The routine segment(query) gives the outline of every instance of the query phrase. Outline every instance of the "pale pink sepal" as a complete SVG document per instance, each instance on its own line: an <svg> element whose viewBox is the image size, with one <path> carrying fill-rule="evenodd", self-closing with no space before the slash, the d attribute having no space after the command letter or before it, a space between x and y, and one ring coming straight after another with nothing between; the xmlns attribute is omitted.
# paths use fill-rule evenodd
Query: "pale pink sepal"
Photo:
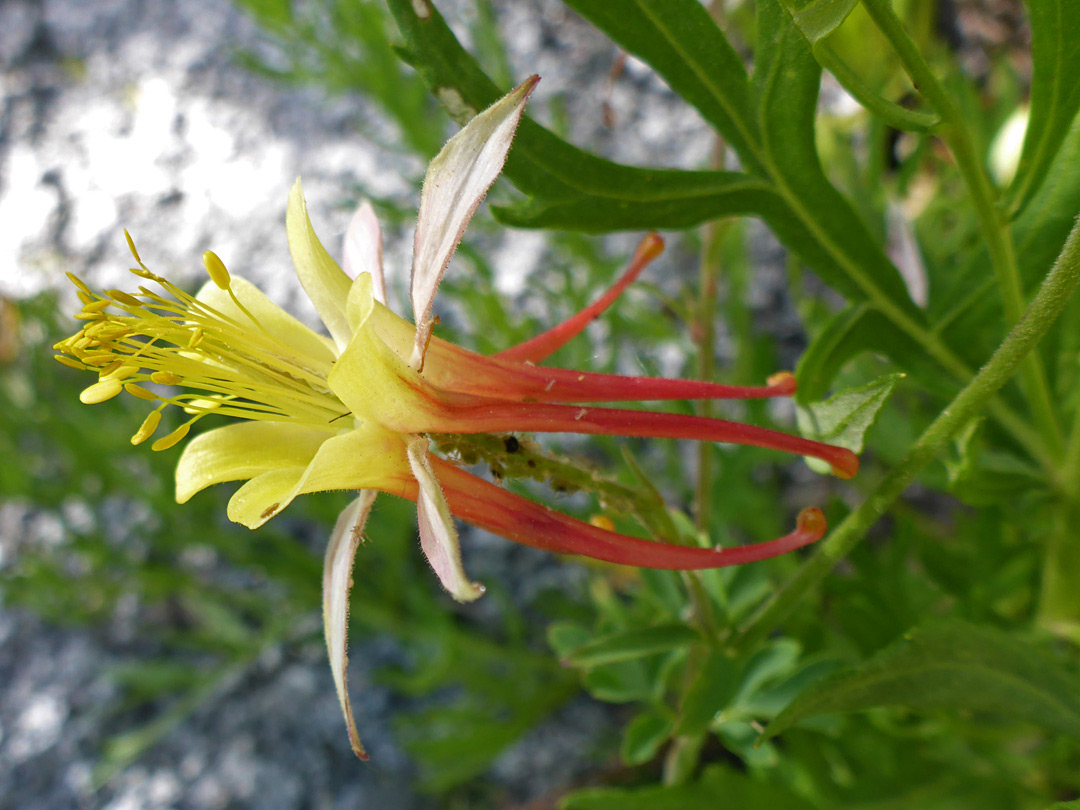
<svg viewBox="0 0 1080 810"><path fill-rule="evenodd" d="M427 340L432 330L431 311L436 291L451 257L477 207L503 167L525 104L540 77L532 76L510 93L476 116L448 142L429 165L424 181L415 233L411 285L411 296L417 333L411 364L415 368L422 369Z"/></svg>
<svg viewBox="0 0 1080 810"><path fill-rule="evenodd" d="M469 579L463 566L458 536L443 490L434 473L429 456L429 442L427 438L417 437L408 444L408 455L413 473L419 485L417 504L418 523L422 550L446 590L459 602L472 602L484 594L485 588L480 584Z"/></svg>
<svg viewBox="0 0 1080 810"><path fill-rule="evenodd" d="M352 571L355 555L362 538L363 529L377 494L377 490L362 490L359 496L343 510L336 523L325 554L323 581L324 630L332 672L353 750L360 759L365 761L368 757L360 741L356 727L347 688L347 658L349 596L352 583Z"/></svg>
<svg viewBox="0 0 1080 810"><path fill-rule="evenodd" d="M383 263L383 251L381 229L374 210L369 201L364 200L357 208L346 230L343 245L343 259L342 268L349 278L354 279L361 273L366 272L372 275L374 297L383 304L387 304L386 286Z"/></svg>

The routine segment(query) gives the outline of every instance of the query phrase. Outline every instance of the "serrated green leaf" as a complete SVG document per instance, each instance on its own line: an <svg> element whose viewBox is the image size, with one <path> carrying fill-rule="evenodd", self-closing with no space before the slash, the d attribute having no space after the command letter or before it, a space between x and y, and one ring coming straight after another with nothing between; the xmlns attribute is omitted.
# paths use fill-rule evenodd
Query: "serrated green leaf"
<svg viewBox="0 0 1080 810"><path fill-rule="evenodd" d="M870 659L849 670L827 678L808 688L765 730L764 738L773 737L804 718L825 714L856 711L885 706L901 706L916 710L948 709L987 712L1004 715L1080 739L1080 677L1064 668L1059 660L1039 646L994 629L952 619L922 626Z"/></svg>
<svg viewBox="0 0 1080 810"><path fill-rule="evenodd" d="M1033 72L1030 97L1031 109L1028 127L1016 175L1008 193L1010 209L1014 214L1022 210L1045 179L1064 138L1080 107L1080 35L1080 4L1072 0L1027 0L1031 27Z"/></svg>
<svg viewBox="0 0 1080 810"><path fill-rule="evenodd" d="M661 747L671 734L672 724L670 716L655 710L649 709L640 714L629 724L624 732L621 748L621 758L629 765L639 765L648 762L654 758Z"/></svg>
<svg viewBox="0 0 1080 810"><path fill-rule="evenodd" d="M577 647L564 656L564 664L571 666L585 668L640 658L645 656L674 651L700 640L699 633L683 624L671 624L622 632L600 638Z"/></svg>
<svg viewBox="0 0 1080 810"><path fill-rule="evenodd" d="M892 373L860 387L840 392L827 400L797 407L797 420L800 432L808 438L844 447L858 453L862 451L866 432L872 426L884 404L905 375L901 373ZM808 466L820 472L829 472L829 465L817 463L818 459L807 459Z"/></svg>
<svg viewBox="0 0 1080 810"><path fill-rule="evenodd" d="M808 810L813 806L798 795L721 766L707 767L698 782L675 786L652 786L633 788L590 788L567 795L559 804L560 810L716 810L721 807L736 810Z"/></svg>

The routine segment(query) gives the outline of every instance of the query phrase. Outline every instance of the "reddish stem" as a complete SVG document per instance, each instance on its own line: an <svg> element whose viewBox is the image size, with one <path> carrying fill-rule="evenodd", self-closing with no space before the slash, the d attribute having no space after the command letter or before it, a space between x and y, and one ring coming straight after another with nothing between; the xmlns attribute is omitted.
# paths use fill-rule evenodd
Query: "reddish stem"
<svg viewBox="0 0 1080 810"><path fill-rule="evenodd" d="M648 568L681 570L715 568L752 562L780 555L814 542L824 536L826 526L824 516L816 507L800 512L796 531L771 541L742 547L713 549L673 545L645 540L596 527L562 514L487 482L441 459L432 458L433 465L454 515L467 522L522 544L553 552L580 555L610 562Z"/></svg>
<svg viewBox="0 0 1080 810"><path fill-rule="evenodd" d="M596 301L570 318L549 330L515 346L497 353L495 357L510 361L539 363L580 333L590 323L603 313L639 275L644 268L663 251L664 244L662 239L657 233L649 233L639 244L628 268L610 289Z"/></svg>

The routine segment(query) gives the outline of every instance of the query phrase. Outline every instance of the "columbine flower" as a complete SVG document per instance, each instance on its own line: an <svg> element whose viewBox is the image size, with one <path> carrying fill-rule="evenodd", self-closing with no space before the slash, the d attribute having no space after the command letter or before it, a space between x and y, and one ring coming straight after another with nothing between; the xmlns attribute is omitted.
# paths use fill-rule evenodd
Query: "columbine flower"
<svg viewBox="0 0 1080 810"><path fill-rule="evenodd" d="M599 401L770 397L794 392L794 377L782 373L762 387L738 388L705 382L598 374L535 366L574 336L607 307L661 250L659 236L645 238L624 276L594 304L548 332L490 358L433 337L432 307L437 286L472 214L501 169L535 76L473 119L432 161L425 179L415 236L411 286L414 325L387 309L379 227L370 206L361 206L347 232L343 271L315 236L298 182L290 194L286 222L290 250L298 275L330 335L322 337L276 306L250 283L232 276L213 252L202 257L210 280L194 298L145 267L131 243L138 266L132 272L162 288L95 293L75 276L85 327L57 346L63 364L98 372L98 380L80 394L87 405L105 401L122 391L157 405L131 440L137 445L156 433L164 407L175 405L191 418L151 445L165 451L185 438L192 424L210 413L242 420L198 435L185 445L176 474L176 498L181 504L211 484L245 479L228 504L228 517L253 529L263 524L302 493L330 490L360 490L336 522L325 557L323 618L331 665L353 748L364 759L346 689L347 613L352 563L378 490L416 501L422 549L445 588L460 602L479 598L484 589L465 574L452 515L523 544L625 564L668 569L713 568L768 558L820 539L826 527L817 509L804 510L793 533L769 542L741 548L703 549L646 541L581 522L498 487L429 452L429 434L472 434L509 431L564 432L696 439L749 444L823 458L844 478L854 474L858 461L849 451L776 432L717 419L572 404Z"/></svg>

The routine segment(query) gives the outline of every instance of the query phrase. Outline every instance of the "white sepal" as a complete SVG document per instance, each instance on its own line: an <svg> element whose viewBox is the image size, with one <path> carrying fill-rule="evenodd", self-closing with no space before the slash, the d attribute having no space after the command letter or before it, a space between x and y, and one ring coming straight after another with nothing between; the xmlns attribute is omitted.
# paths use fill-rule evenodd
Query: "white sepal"
<svg viewBox="0 0 1080 810"><path fill-rule="evenodd" d="M343 510L336 523L327 548L324 564L323 585L323 601L324 629L330 663L340 704L346 721L353 750L360 759L367 759L356 728L347 687L347 657L349 597L352 583L352 571L355 555L362 538L363 530L377 494L376 490L363 490L358 497Z"/></svg>
<svg viewBox="0 0 1080 810"><path fill-rule="evenodd" d="M471 602L482 596L485 590L482 585L469 579L463 566L458 536L445 496L432 468L428 454L429 440L423 437L418 437L408 443L408 458L419 487L417 503L418 523L422 549L445 589L459 602Z"/></svg>
<svg viewBox="0 0 1080 810"><path fill-rule="evenodd" d="M429 165L424 181L415 233L411 285L411 296L417 333L412 366L422 368L427 339L431 331L431 311L435 294L449 261L477 207L503 167L526 102L539 79L534 75L511 92L477 115L447 143Z"/></svg>
<svg viewBox="0 0 1080 810"><path fill-rule="evenodd" d="M373 206L365 199L356 210L346 230L343 245L343 259L342 268L349 279L355 279L361 273L370 273L373 280L373 292L376 299L383 304L387 304L386 286L383 262L382 237L380 227Z"/></svg>

